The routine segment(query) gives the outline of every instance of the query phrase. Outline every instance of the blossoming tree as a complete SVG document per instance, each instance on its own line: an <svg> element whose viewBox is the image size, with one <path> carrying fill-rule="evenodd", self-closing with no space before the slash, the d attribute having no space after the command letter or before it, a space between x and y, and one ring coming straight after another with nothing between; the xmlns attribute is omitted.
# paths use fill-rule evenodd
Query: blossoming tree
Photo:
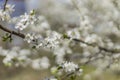
<svg viewBox="0 0 120 80"><path fill-rule="evenodd" d="M70 7L68 15L70 15L70 10L72 14L74 13L77 18L77 23L74 22L70 24L69 22L64 23L64 21L60 26L62 27L57 27L57 29L53 29L56 27L52 27L48 19L48 18L43 15L37 14L36 10L32 10L28 13L23 14L18 17L11 17L12 12L14 12L14 5L7 4L8 0L5 0L4 6L5 7L0 9L0 27L1 31L4 31L5 35L3 35L0 39L6 42L14 42L14 38L15 36L21 38L24 42L22 43L27 44L27 48L20 48L20 46L16 47L17 46L10 48L12 49L3 49L1 45L0 50L0 56L3 56L3 62L6 66L10 67L11 66L24 66L22 67L30 66L35 69L38 70L45 69L49 69L53 75L51 76L53 77L49 77L45 80L77 80L77 76L79 80L80 80L81 75L85 73L83 67L86 66L92 66L96 68L95 72L102 72L107 69L114 72L115 71L120 72L120 65L119 67L120 61L119 62L120 57L120 53L119 36L120 32L119 28L120 28L119 24L120 18L119 0L100 0L102 1L96 0L70 0L70 4L68 6ZM14 25L15 30L13 30L8 27L6 27L4 23ZM50 56L44 53L42 57L37 57L41 54L40 51L44 51L49 52ZM85 80L89 80L88 77L90 77L89 75L85 75L84 78ZM56 9L52 11L55 13ZM51 58L52 55L52 60Z"/></svg>

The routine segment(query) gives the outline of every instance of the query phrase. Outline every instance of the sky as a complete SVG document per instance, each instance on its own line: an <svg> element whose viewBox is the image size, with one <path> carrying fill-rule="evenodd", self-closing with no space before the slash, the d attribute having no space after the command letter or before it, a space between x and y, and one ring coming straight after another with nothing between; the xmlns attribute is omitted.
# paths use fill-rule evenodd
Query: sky
<svg viewBox="0 0 120 80"><path fill-rule="evenodd" d="M9 0L8 3L11 4L15 5L15 10L12 15L13 16L18 16L22 14L26 11L26 7L24 1L22 0ZM0 0L0 7L3 7L4 1L6 0ZM19 2L18 3L18 1L19 1Z"/></svg>

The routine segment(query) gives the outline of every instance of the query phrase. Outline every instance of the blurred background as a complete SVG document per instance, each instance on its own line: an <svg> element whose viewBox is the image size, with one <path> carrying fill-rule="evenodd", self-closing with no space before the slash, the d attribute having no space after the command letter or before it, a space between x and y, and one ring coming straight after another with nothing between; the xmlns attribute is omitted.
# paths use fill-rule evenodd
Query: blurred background
<svg viewBox="0 0 120 80"><path fill-rule="evenodd" d="M68 27L73 28L80 25L79 24L80 20L79 15L75 9L73 7L71 0L9 0L8 3L10 4L14 4L15 6L15 11L12 15L12 17L16 17L25 13L25 12L29 12L32 8L33 9L37 12L35 13L45 16L50 25L52 29L57 31L62 32L64 31L65 27ZM3 57L0 57L0 80L42 80L47 77L52 75L51 74L50 71L46 70L35 70L29 66L24 68L22 67L6 67L3 63L2 61ZM120 73L114 74L110 72L103 72L101 75L101 73L96 71L96 74L95 72L93 73L94 69L95 70L93 66L85 66L84 69L84 74L77 80L120 80ZM13 46L19 46L23 48L27 48L28 47L27 45L29 44L24 43L23 40L14 36L14 41L12 43L2 42L2 40L0 40L0 46L1 46L5 49L9 49ZM93 16L91 17L95 19L96 23L99 22L100 16L99 17L98 15L99 19L96 19L95 16L92 15L92 11L91 11L89 16ZM44 51L39 54L42 54L38 56L40 56L46 53L51 59L52 58L50 54L47 54L48 53ZM3 7L4 1L6 0L0 0L0 6ZM4 24L6 25L12 28L10 29L14 29L13 26L13 25ZM104 24L105 22L101 20L100 19L101 24L100 22L101 25ZM94 24L94 22L92 23L95 25L100 26L100 25ZM100 31L101 30L97 30L99 34ZM1 35L2 34L4 33L0 31ZM89 74L90 72L91 76ZM88 6L90 6L89 4ZM92 79L91 77L92 75ZM63 28L64 26L64 29Z"/></svg>

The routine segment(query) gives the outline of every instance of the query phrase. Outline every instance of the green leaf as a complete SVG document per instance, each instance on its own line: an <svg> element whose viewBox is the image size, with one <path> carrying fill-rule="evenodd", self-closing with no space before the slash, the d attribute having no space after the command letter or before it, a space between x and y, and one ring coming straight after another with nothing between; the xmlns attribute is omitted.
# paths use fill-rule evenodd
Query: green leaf
<svg viewBox="0 0 120 80"><path fill-rule="evenodd" d="M68 38L67 34L63 34L63 38Z"/></svg>

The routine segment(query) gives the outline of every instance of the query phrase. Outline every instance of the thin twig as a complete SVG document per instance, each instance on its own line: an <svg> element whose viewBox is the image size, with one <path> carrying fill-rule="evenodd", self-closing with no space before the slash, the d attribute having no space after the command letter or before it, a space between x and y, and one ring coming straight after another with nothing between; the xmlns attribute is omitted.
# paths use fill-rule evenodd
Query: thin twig
<svg viewBox="0 0 120 80"><path fill-rule="evenodd" d="M103 51L113 53L120 53L120 51L116 51L113 49L108 49L98 45L91 44L87 42L84 41L84 40L73 38L67 36L66 38L68 39L72 39L73 41L83 43L87 45L88 46L94 47L97 46L100 51Z"/></svg>
<svg viewBox="0 0 120 80"><path fill-rule="evenodd" d="M5 0L3 11L5 11L8 0Z"/></svg>

